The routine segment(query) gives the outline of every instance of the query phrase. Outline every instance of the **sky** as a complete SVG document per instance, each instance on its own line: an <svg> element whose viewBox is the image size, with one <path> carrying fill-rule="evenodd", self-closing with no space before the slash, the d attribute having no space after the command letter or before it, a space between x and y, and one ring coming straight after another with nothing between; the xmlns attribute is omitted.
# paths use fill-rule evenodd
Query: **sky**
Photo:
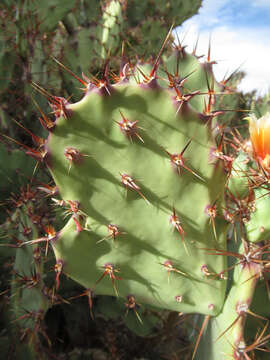
<svg viewBox="0 0 270 360"><path fill-rule="evenodd" d="M211 36L211 59L216 60L218 64L214 66L214 70L217 80L222 80L225 74L229 74L240 67L240 70L245 71L246 75L239 86L239 90L246 92L254 90L257 90L257 96L262 95L270 91L270 0L202 0L202 6L198 14L184 22L177 30L180 39L183 43L188 45L187 50L192 51L199 35L198 49L197 54L200 55L204 54L207 55L209 40Z"/></svg>

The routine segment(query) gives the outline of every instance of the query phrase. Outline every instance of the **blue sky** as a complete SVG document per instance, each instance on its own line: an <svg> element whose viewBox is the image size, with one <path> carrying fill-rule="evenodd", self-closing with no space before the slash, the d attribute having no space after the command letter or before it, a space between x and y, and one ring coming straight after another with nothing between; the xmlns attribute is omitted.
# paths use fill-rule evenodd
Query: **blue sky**
<svg viewBox="0 0 270 360"><path fill-rule="evenodd" d="M202 0L203 5L198 14L188 20L177 30L181 41L184 37L184 43L188 45L188 49L192 50L199 35L198 54L207 54L209 39L211 35L212 58L219 63L213 67L218 80L222 79L226 73L230 73L241 65L241 70L245 71L247 75L238 88L244 91L249 91L256 89L259 96L270 90L270 0Z"/></svg>

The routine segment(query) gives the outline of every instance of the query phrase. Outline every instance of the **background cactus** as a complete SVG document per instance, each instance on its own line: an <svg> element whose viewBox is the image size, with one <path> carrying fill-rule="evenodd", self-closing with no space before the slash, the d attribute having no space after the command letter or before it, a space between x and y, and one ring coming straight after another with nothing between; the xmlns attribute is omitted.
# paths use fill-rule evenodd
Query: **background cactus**
<svg viewBox="0 0 270 360"><path fill-rule="evenodd" d="M6 355L18 359L25 357L29 359L44 358L48 358L41 348L43 348L41 338L46 341L50 346L50 341L46 334L43 319L53 299L49 294L49 288L45 285L44 278L48 276L44 272L44 265L45 255L42 250L37 244L32 247L20 247L26 242L33 238L38 236L45 226L48 221L47 207L37 191L32 188L29 185L25 188L21 187L21 196L12 200L16 205L16 209L1 227L1 232L8 243L7 245L9 250L5 255L7 260L13 255L12 250L16 249L15 257L10 280L10 307L6 313L6 329L11 343ZM6 277L3 281L3 295L9 290L7 279ZM4 290L5 285L8 290Z"/></svg>
<svg viewBox="0 0 270 360"><path fill-rule="evenodd" d="M270 93L266 94L262 97L260 97L254 100L252 104L252 110L257 118L259 118L266 114L266 113L270 111Z"/></svg>
<svg viewBox="0 0 270 360"><path fill-rule="evenodd" d="M0 156L2 163L6 165L1 168L0 172L1 176L0 189L0 200L3 205L7 199L7 195L12 193L17 194L22 186L27 184L33 173L35 166L35 160L31 161L28 156L21 151L17 149L16 150L12 149L8 150L8 149L5 145L0 143ZM0 215L1 213L1 222L5 219L6 215L6 211L2 205Z"/></svg>

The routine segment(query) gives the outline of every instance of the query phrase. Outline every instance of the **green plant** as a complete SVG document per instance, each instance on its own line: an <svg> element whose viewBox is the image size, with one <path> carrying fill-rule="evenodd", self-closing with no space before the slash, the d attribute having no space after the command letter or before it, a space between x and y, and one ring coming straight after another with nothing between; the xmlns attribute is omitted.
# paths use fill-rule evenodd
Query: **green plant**
<svg viewBox="0 0 270 360"><path fill-rule="evenodd" d="M200 313L221 322L219 329L228 341L220 341L216 351L213 344L213 359L224 352L236 357L239 337L244 339L243 326L237 326L242 318L242 311L248 311L256 281L261 265L253 265L253 255L264 254L264 247L251 250L245 231L254 212L252 205L254 200L250 194L253 190L243 176L246 170L238 168L236 153L224 154L226 140L222 131L217 131L217 117L227 110L214 108L214 99L223 87L215 81L211 69L211 61L202 64L180 46L176 46L173 54L160 66L160 55L153 64L133 66L128 62L123 66L119 76L113 83L109 82L107 65L101 79L93 82L84 77L85 95L79 102L72 104L61 98L45 93L54 108L55 120L45 146L39 149L40 159L49 167L62 199L55 200L71 218L62 230L58 229L49 236L29 243L51 242L56 258L56 289L64 273L84 286L90 298L93 294L112 295L126 299L126 307L137 310L140 303L186 313ZM237 228L240 235L238 243L244 242L244 249L234 254L226 250L226 231L228 223ZM238 279L227 285L226 255L234 255L241 263L236 269L242 268ZM240 210L237 197L240 184L249 193L243 197ZM239 301L244 309L239 312ZM228 293L225 301L226 284ZM231 318L226 312L231 311Z"/></svg>
<svg viewBox="0 0 270 360"><path fill-rule="evenodd" d="M214 78L210 56L206 62L200 62L195 54L188 54L182 44L177 44L164 55L169 34L156 60L127 60L124 54L116 62L121 63L119 75L111 74L107 62L101 76L80 79L68 70L83 87L83 97L74 103L34 85L45 97L52 107L55 119L42 113L41 123L49 132L47 139L39 142L36 149L22 144L23 149L47 167L51 173L56 185L44 187L48 195L68 220L63 227L50 222L49 231L17 245L18 256L26 249L51 246L55 255L55 290L58 291L65 276L73 279L85 288L82 294L88 297L91 317L94 313L93 300L94 295L106 295L102 312L113 317L121 309L127 314L126 321L129 327L138 328L152 324L152 319L144 319L143 307L159 311L165 309L183 313L202 314L195 326L202 329L197 332L193 355L189 352L187 357L201 359L234 359L241 360L265 358L256 351L269 352L267 344L269 336L267 306L262 306L259 299L268 297L269 227L267 222L269 187L269 150L267 146L269 115L257 120L251 115L249 119L251 140L242 138L239 132L230 127L230 117L227 110L237 110L239 102L230 99L231 88L226 81L219 83ZM114 307L108 295L116 298ZM108 310L108 302L113 308Z"/></svg>

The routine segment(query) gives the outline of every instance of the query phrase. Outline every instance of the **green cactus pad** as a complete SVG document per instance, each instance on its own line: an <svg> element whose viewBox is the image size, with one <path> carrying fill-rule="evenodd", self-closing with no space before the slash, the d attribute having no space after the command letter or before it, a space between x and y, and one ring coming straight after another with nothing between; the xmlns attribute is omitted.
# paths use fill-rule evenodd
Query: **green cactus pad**
<svg viewBox="0 0 270 360"><path fill-rule="evenodd" d="M124 80L111 86L105 78L97 85L89 84L89 90L80 102L67 106L63 116L57 119L56 126L47 141L47 163L67 207L67 214L71 216L67 224L51 241L61 271L87 288L91 288L96 294L115 295L126 298L130 293L135 296L136 301L172 310L216 315L223 305L226 282L217 275L226 268L224 257L214 258L201 248L225 247L225 224L222 218L223 191L226 177L221 161L212 162L208 159L215 144L211 136L211 129L204 115L195 111L186 101L178 112L179 101L174 90L160 87L154 78L147 83L134 84ZM218 214L212 216L211 209Z"/></svg>

